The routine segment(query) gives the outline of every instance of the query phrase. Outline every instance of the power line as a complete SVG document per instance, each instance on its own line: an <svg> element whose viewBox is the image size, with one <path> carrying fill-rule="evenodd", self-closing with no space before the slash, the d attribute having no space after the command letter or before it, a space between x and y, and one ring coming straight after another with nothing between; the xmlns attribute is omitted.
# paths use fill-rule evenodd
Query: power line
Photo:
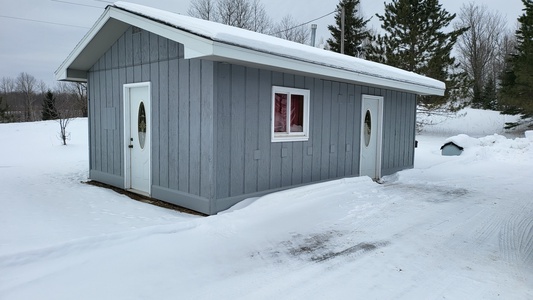
<svg viewBox="0 0 533 300"><path fill-rule="evenodd" d="M332 14L337 12L337 10L336 10L317 18L301 24L295 26L291 28L282 30L278 32L273 33L272 35L274 35L288 31L302 26L306 25L310 23L326 17Z"/></svg>
<svg viewBox="0 0 533 300"><path fill-rule="evenodd" d="M60 0L50 0L50 1L62 3L73 5L83 6L88 7L94 8L103 9L102 7L96 6L85 4L78 3L66 1Z"/></svg>
<svg viewBox="0 0 533 300"><path fill-rule="evenodd" d="M42 23L50 24L55 25L64 26L81 28L85 29L89 29L89 27L80 26L67 24L51 22L38 20L32 19L23 18L15 17L10 16L0 15L0 18L7 18L20 20L27 21Z"/></svg>

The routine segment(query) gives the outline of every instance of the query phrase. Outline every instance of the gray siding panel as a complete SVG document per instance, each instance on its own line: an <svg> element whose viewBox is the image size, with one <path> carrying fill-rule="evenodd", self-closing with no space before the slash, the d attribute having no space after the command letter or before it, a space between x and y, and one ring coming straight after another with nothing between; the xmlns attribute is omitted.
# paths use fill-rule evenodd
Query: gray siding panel
<svg viewBox="0 0 533 300"><path fill-rule="evenodd" d="M160 164L160 186L168 188L170 180L169 175L171 163L170 164L171 158L169 152L170 131L169 112L169 62L166 60L159 62L159 104L159 122L160 142Z"/></svg>
<svg viewBox="0 0 533 300"><path fill-rule="evenodd" d="M189 61L185 61L179 60L179 80L178 84L179 88L178 95L179 108L178 117L179 122L178 151L178 163L179 167L178 182L178 189L181 191L189 191L189 145L190 141L189 128L189 88L190 90L189 81Z"/></svg>
<svg viewBox="0 0 533 300"><path fill-rule="evenodd" d="M190 80L190 90L195 92L191 92L189 100L190 105L189 108L190 121L189 129L190 133L189 154L189 188L187 191L191 194L196 195L200 195L201 169L200 170L201 138L201 92L203 88L201 80L201 61L196 59L190 60L190 70L189 74Z"/></svg>
<svg viewBox="0 0 533 300"><path fill-rule="evenodd" d="M312 155L312 176L311 181L314 182L321 180L321 162L322 158L321 153L322 140L324 140L324 136L322 132L323 122L323 109L320 105L323 94L323 84L321 80L317 79L313 79L311 85L306 87L308 89L314 88L313 93L310 94L310 101L312 102L310 114L310 131L311 151L307 150L308 155Z"/></svg>
<svg viewBox="0 0 533 300"><path fill-rule="evenodd" d="M151 82L152 144L152 182L154 190L168 198L169 193L160 190L176 190L175 195L190 195L190 199L211 199L214 194L213 119L213 63L196 60L183 60L183 46L145 31L134 33L130 27L89 71L90 119L90 134L91 142L90 151L91 171L99 180L111 184L116 184L118 178L124 178L123 105L123 85L127 83L144 82Z"/></svg>
<svg viewBox="0 0 533 300"><path fill-rule="evenodd" d="M383 150L382 175L388 175L407 168L412 168L414 163L414 149L415 129L416 107L416 95L395 91L389 92L387 91L384 103L383 145Z"/></svg>
<svg viewBox="0 0 533 300"><path fill-rule="evenodd" d="M330 153L332 149L331 138L331 111L333 99L331 98L332 90L332 82L328 81L323 81L322 99L318 98L316 100L317 104L320 105L320 100L322 103L322 126L321 131L322 141L321 148L318 155L321 155L320 180L324 180L332 177L329 177L329 169Z"/></svg>
<svg viewBox="0 0 533 300"><path fill-rule="evenodd" d="M302 161L302 183L308 183L312 181L313 169L313 153L312 148L314 143L314 139L310 138L309 143L301 143L302 147L301 151L303 152ZM303 84L302 88L310 90L314 83L314 78L306 77ZM313 116L315 116L315 111L310 110L310 119L313 119ZM310 126L310 130L312 130L312 126ZM314 123L316 121L311 121Z"/></svg>
<svg viewBox="0 0 533 300"><path fill-rule="evenodd" d="M354 153L359 154L354 148L359 147L359 132L354 136L355 126L353 122L359 122L361 113L355 114L355 110L360 108L360 93L356 98L357 86L294 75L232 65L217 63L216 70L218 81L216 93L217 113L217 157L216 176L217 180L216 199L222 199L217 208L224 206L241 195L251 195L262 190L272 190L322 180L354 175ZM284 86L309 89L311 97L310 102L310 139L306 142L271 142L271 124L272 86Z"/></svg>
<svg viewBox="0 0 533 300"><path fill-rule="evenodd" d="M230 140L230 152L228 156L230 163L230 196L240 195L244 193L244 155L245 143L244 139L245 125L244 119L245 111L245 71L244 67L232 65L231 70L231 89L230 96L232 100L230 107L231 118L229 120L231 124L229 134L224 136Z"/></svg>
<svg viewBox="0 0 533 300"><path fill-rule="evenodd" d="M143 70L149 70L149 76L152 80L147 79L143 76L143 81L151 81L151 127L152 141L151 139L152 179L152 184L154 185L161 186L161 154L160 150L161 146L161 132L167 131L167 128L158 126L161 119L159 107L160 103L159 92L159 73L158 62L147 64L143 64ZM148 57L148 53L142 57Z"/></svg>
<svg viewBox="0 0 533 300"><path fill-rule="evenodd" d="M230 163L229 154L231 150L230 147L230 125L231 111L230 101L223 101L223 99L230 99L230 66L227 64L217 64L217 85L218 89L215 95L215 101L217 106L217 110L216 114L217 118L217 134L216 138L217 158L216 176L217 180L216 191L216 197L229 197L230 193Z"/></svg>
<svg viewBox="0 0 533 300"><path fill-rule="evenodd" d="M179 95L179 60L175 58L169 61L168 92L169 97L168 112L168 131L169 139L168 143L169 153L169 159L168 163L169 167L168 173L169 189L178 190L179 188L179 169L180 167L178 162L179 158L179 103L177 95Z"/></svg>
<svg viewBox="0 0 533 300"><path fill-rule="evenodd" d="M338 177L338 158L339 154L337 153L342 149L339 149L339 143L338 134L340 126L339 121L339 82L332 82L332 87L330 96L331 102L331 112L329 126L330 145L329 148L329 170L327 178L334 178Z"/></svg>
<svg viewBox="0 0 533 300"><path fill-rule="evenodd" d="M413 122L413 95L402 93L408 98L402 99L401 93L355 85L239 66L217 63L216 70L218 81L216 92L217 98L217 128L216 145L217 153L216 170L217 186L215 199L219 199L217 210L226 207L244 195L253 195L264 190L277 190L284 187L348 176L356 176L359 172L360 136L361 126L361 103L363 94L378 95L384 96L383 152L391 159L383 159L384 173L412 166L410 143L409 139L414 131L408 130ZM271 142L271 124L272 86L284 86L310 89L310 139L306 142ZM254 100L248 99L258 92ZM256 111L256 99L260 100Z"/></svg>
<svg viewBox="0 0 533 300"><path fill-rule="evenodd" d="M214 82L213 69L214 65L212 62L202 61L200 79L202 84L200 104L200 132L201 136L200 143L200 172L201 176L200 181L200 196L209 199L213 199L215 186L214 167L214 150L213 146L214 142L214 105L213 100Z"/></svg>
<svg viewBox="0 0 533 300"><path fill-rule="evenodd" d="M256 155L261 155L255 151L258 150L258 132L253 128L258 128L259 110L259 69L246 69L245 79L246 83L245 92L245 110L244 114L245 148L244 152L245 168L243 169L244 183L244 194L248 194L257 190L258 164L259 160L255 159Z"/></svg>
<svg viewBox="0 0 533 300"><path fill-rule="evenodd" d="M272 157L271 136L270 127L258 126L261 124L270 123L271 117L271 107L272 97L271 93L272 89L271 78L271 72L264 70L259 70L258 109L257 127L258 131L257 138L259 159L257 162L258 166L257 173L257 190L268 190L270 187L271 162L270 158ZM249 130L249 134L251 134L251 130Z"/></svg>
<svg viewBox="0 0 533 300"><path fill-rule="evenodd" d="M135 33L130 27L89 71L89 101L90 169L94 179L119 186L123 185L124 174L123 109L123 84L148 81L152 83L152 160L153 196L169 202L183 205L207 213L213 213L234 203L247 195L258 195L265 191L274 191L292 186L359 174L359 164L362 94L384 95L383 154L382 174L387 174L413 166L414 150L416 97L410 94L236 65L208 61L183 59L183 45L141 30ZM304 142L271 142L272 85L310 89L310 139Z"/></svg>

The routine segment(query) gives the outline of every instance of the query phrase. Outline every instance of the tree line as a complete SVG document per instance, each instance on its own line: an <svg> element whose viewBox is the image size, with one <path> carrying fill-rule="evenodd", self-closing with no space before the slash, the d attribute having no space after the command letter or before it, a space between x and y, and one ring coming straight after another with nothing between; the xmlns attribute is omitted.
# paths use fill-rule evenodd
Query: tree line
<svg viewBox="0 0 533 300"><path fill-rule="evenodd" d="M86 117L88 113L87 108L87 99L86 86L84 83L62 82L57 82L54 88L49 87L42 81L38 81L35 77L28 73L22 72L16 78L8 77L3 77L0 82L0 123L11 122L26 122L44 120L55 120L68 119L76 117Z"/></svg>
<svg viewBox="0 0 533 300"><path fill-rule="evenodd" d="M384 4L384 15L375 14L381 24L381 31L368 27L368 20L360 12L360 0L340 0L336 7L335 22L327 27L331 35L327 40L325 49L341 53L341 39L344 43L344 54L378 62L410 71L445 82L447 87L444 97L430 96L418 96L418 107L420 112L433 113L443 113L456 111L466 106L477 108L498 110L508 114L520 114L523 121L507 125L513 127L524 123L533 125L533 0L523 0L524 14L518 18L518 28L510 28L501 14L475 2L464 4L458 14L452 14L443 8L439 0L395 0ZM301 26L288 14L277 24L273 23L259 0L196 0L191 3L188 13L192 16L276 36L304 44L309 43L309 31L306 26ZM344 37L341 38L341 24L344 18Z"/></svg>
<svg viewBox="0 0 533 300"><path fill-rule="evenodd" d="M383 15L375 14L381 24L381 31L368 27L368 20L360 12L360 0L340 0L335 9L335 23L327 26L331 35L323 47L328 50L341 52L341 40L344 40L344 54L378 62L410 71L445 82L447 87L444 97L430 96L418 96L418 107L420 112L433 113L455 111L466 106L496 110L509 114L521 114L521 121L507 126L514 127L523 124L533 125L533 0L522 0L524 7L522 15L518 17L516 28L509 28L501 14L473 2L463 5L458 15L449 13L438 0L393 0L385 5ZM63 116L87 116L86 85L77 83L58 83L53 90L27 73L22 73L16 78L4 77L0 83L0 122L17 121L32 121ZM307 26L302 26L290 15L284 16L279 23L272 22L260 0L193 0L187 14L192 16L275 36L308 45L310 38L310 32ZM341 38L341 19L344 19L344 37ZM344 18L340 14L344 10Z"/></svg>

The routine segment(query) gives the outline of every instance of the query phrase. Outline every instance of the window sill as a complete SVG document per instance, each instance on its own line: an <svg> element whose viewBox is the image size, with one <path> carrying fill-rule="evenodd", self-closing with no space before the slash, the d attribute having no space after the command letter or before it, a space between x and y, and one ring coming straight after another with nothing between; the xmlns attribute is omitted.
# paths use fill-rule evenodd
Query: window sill
<svg viewBox="0 0 533 300"><path fill-rule="evenodd" d="M309 139L310 138L306 135L276 135L271 138L271 142L291 142L304 141L308 141Z"/></svg>

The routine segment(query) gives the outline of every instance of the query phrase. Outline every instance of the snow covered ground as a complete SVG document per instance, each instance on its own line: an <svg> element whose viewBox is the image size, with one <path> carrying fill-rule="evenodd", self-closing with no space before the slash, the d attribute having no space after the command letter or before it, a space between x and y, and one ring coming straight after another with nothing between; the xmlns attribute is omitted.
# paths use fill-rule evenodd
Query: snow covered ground
<svg viewBox="0 0 533 300"><path fill-rule="evenodd" d="M509 139L486 131L485 127L467 133L471 136L490 135L476 139L460 135L469 145L460 157L442 157L439 149L447 137L429 130L419 135L414 168L385 178L385 184L376 184L368 178L347 178L267 195L237 209L206 218L188 215L138 202L108 190L84 184L88 173L86 119L77 119L67 127L73 136L69 146L62 146L57 138L58 124L54 122L0 124L0 299L533 299L533 137Z"/></svg>

